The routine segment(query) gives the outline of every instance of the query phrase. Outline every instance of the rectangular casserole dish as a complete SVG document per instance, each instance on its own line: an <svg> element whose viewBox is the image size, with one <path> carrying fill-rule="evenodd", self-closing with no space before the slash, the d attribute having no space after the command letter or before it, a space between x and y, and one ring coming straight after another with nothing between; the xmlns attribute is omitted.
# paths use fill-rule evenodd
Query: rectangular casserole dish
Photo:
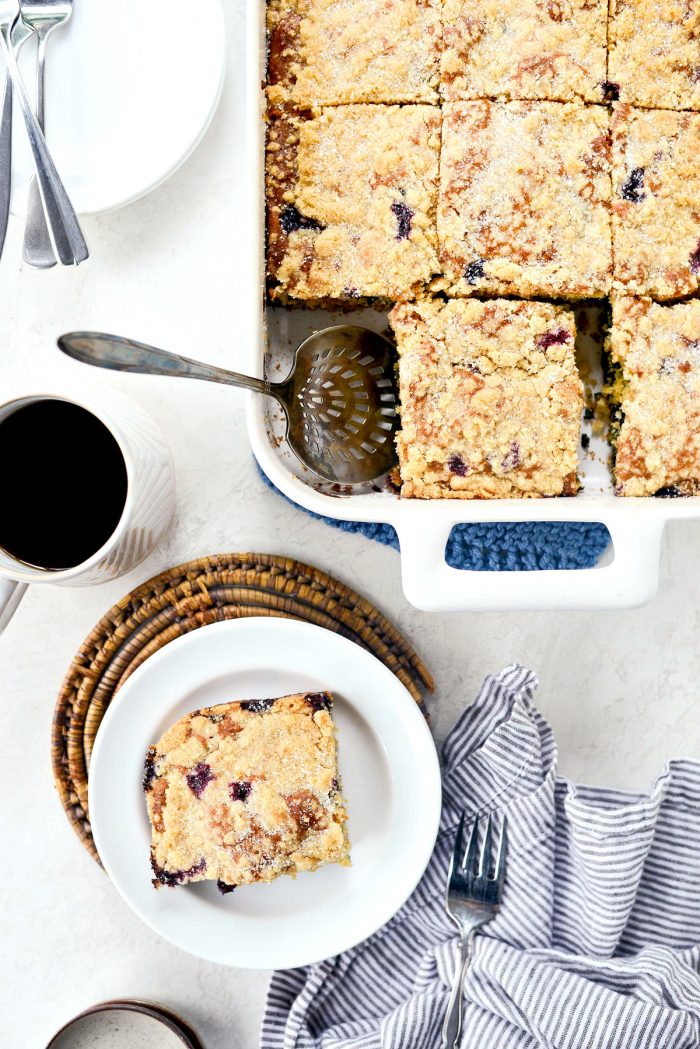
<svg viewBox="0 0 700 1049"><path fill-rule="evenodd" d="M246 393L247 425L253 452L268 478L291 500L310 511L339 520L391 523L399 537L403 589L408 600L419 609L441 611L596 609L636 607L648 601L658 588L661 539L667 521L700 517L700 496L674 499L615 498L606 461L608 452L605 442L593 436L580 464L582 491L574 498L511 500L403 500L388 491L366 491L350 495L304 478L301 469L282 441L284 430L279 411L270 400ZM246 76L247 222L241 246L250 260L243 294L247 309L242 327L244 363L250 373L282 378L296 346L314 330L336 323L356 323L382 331L387 327L386 314L375 308L337 315L324 311L265 306L264 90L266 74L265 2L253 0L246 7ZM596 568L576 570L506 571L463 571L447 566L444 549L453 526L460 523L546 522L601 522L611 535L611 548Z"/></svg>

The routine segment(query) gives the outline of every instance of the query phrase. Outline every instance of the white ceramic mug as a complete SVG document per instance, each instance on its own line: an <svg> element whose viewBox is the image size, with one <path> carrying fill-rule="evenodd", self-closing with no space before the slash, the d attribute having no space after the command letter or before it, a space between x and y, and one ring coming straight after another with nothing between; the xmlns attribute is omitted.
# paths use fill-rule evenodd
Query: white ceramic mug
<svg viewBox="0 0 700 1049"><path fill-rule="evenodd" d="M10 620L29 584L48 583L69 586L84 586L107 581L131 570L147 556L165 533L174 509L174 473L171 453L157 425L141 407L113 389L80 391L71 388L70 393L55 389L45 393L20 394L0 404L0 423L16 410L34 402L47 399L65 400L81 406L101 421L113 435L122 453L127 473L127 494L119 523L110 537L91 557L76 566L60 570L46 570L34 567L17 560L0 547L0 634ZM0 513L12 513L6 492L4 499L0 474Z"/></svg>

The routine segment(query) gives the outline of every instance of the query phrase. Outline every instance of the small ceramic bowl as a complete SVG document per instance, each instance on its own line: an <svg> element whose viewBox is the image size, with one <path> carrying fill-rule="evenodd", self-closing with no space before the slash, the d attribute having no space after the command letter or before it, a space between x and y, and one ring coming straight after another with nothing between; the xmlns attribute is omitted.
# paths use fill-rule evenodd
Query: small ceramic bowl
<svg viewBox="0 0 700 1049"><path fill-rule="evenodd" d="M84 1011L60 1029L48 1044L47 1049L204 1049L202 1041L183 1019L161 1005L139 1000L125 999L100 1003Z"/></svg>

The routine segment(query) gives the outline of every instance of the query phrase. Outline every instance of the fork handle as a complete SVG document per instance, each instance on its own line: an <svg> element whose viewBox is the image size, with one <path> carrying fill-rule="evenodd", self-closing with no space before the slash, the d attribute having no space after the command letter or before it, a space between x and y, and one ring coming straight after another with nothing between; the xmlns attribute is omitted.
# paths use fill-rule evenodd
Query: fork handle
<svg viewBox="0 0 700 1049"><path fill-rule="evenodd" d="M37 180L35 175L30 182L23 246L23 258L26 263L36 268L50 268L56 265L56 259L51 241ZM47 41L49 32L39 32L37 56L37 100L36 115L41 130L45 132L45 65Z"/></svg>
<svg viewBox="0 0 700 1049"><path fill-rule="evenodd" d="M459 948L459 956L445 1019L443 1025L440 1049L455 1049L461 1033L462 1023L463 985L465 973L471 960L474 935L476 930L472 930L466 937L460 939Z"/></svg>
<svg viewBox="0 0 700 1049"><path fill-rule="evenodd" d="M2 253L8 223L11 191L12 120L13 89L11 77L8 72L5 77L4 95L0 117L0 257Z"/></svg>
<svg viewBox="0 0 700 1049"><path fill-rule="evenodd" d="M11 45L8 28L3 25L0 35L0 47L11 75L24 119L33 156L40 192L53 242L59 259L65 265L76 265L88 258L89 253L76 216L48 150L43 134L34 115Z"/></svg>

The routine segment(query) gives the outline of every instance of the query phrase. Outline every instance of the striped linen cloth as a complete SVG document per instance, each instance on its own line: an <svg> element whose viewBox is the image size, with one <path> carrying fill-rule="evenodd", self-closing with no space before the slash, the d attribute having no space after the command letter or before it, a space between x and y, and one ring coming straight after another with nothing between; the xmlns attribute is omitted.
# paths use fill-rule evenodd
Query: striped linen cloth
<svg viewBox="0 0 700 1049"><path fill-rule="evenodd" d="M437 1049L456 962L456 931L442 910L446 873L460 812L506 811L509 849L505 890L500 914L476 938L473 962L465 980L462 1049L688 1049L700 1047L700 764L686 760L672 761L647 796L574 785L556 775L557 753L552 731L532 704L537 679L517 665L486 680L476 701L463 714L444 744L444 809L435 851L420 885L392 921L367 941L338 957L304 969L273 974L263 1024L261 1049Z"/></svg>

